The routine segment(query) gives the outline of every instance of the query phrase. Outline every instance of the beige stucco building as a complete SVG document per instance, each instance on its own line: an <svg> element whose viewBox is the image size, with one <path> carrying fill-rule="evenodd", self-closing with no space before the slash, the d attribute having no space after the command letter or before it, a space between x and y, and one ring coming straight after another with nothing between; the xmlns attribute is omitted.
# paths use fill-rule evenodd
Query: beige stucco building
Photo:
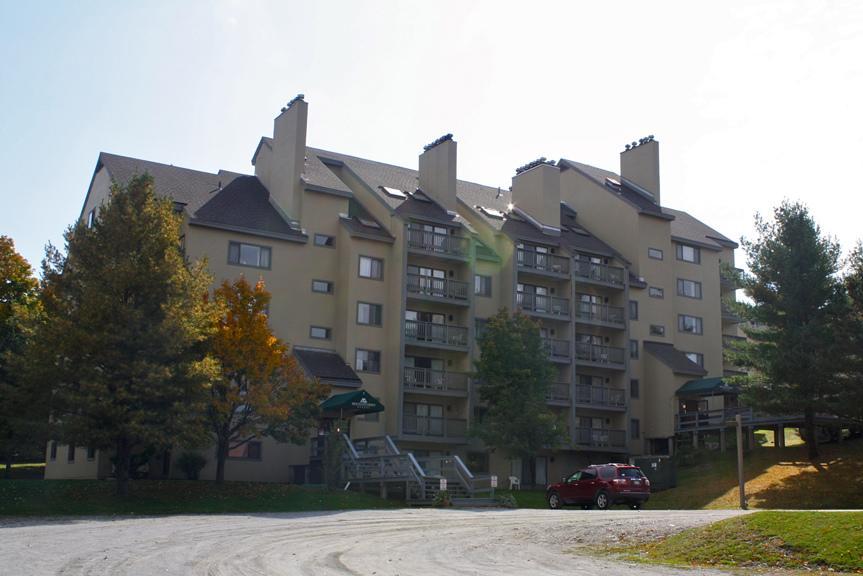
<svg viewBox="0 0 863 576"><path fill-rule="evenodd" d="M687 400L677 393L688 382L723 377L723 336L737 337L736 319L723 312L720 297L733 295L733 286L720 279L720 262L733 266L735 243L688 214L661 206L658 144L651 136L622 152L620 175L572 161L535 161L518 169L509 190L457 180L457 142L448 134L425 147L414 170L310 147L306 143L308 104L298 96L275 119L273 137L262 137L253 156L254 174L208 173L104 153L100 154L81 217L89 220L108 195L111 181L121 182L145 170L154 176L158 193L171 197L185 218L183 245L189 259L207 258L216 282L242 276L264 280L273 297L268 314L275 333L290 344L306 372L331 384L335 393L363 388L387 407L383 413L353 418L352 438L390 436L401 450L423 457L457 454L476 472L535 477L539 484L590 462L620 461L631 455L672 453L680 409L723 407L723 394L713 389ZM537 320L557 374L547 402L569 422L567 446L539 455L533 472L488 451L467 433L473 420L482 413L477 389L468 376L477 355L476 334L499 308L520 309ZM265 439L234 454L226 468L227 479L298 481L308 480L309 446L287 446ZM46 477L96 477L110 473L106 456L80 447L70 462L67 447L49 445ZM170 461L152 464L152 474L182 475ZM213 477L215 461L211 453L202 477Z"/></svg>

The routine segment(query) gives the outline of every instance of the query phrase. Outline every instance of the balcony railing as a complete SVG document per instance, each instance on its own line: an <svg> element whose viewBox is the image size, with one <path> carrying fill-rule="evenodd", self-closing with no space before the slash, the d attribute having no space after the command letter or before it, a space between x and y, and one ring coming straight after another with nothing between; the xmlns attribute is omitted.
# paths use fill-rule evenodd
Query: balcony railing
<svg viewBox="0 0 863 576"><path fill-rule="evenodd" d="M675 415L675 427L676 431L689 431L714 428L712 429L721 428L732 424L737 414L741 414L743 424L746 425L750 423L753 417L751 408L742 407L738 408L731 408L685 412Z"/></svg>
<svg viewBox="0 0 863 576"><path fill-rule="evenodd" d="M574 260L574 272L576 277L581 279L609 284L620 287L624 287L624 269L620 267L616 267L582 260Z"/></svg>
<svg viewBox="0 0 863 576"><path fill-rule="evenodd" d="M516 295L517 306L524 311L562 317L569 317L570 313L570 304L568 299L544 295L522 292L517 292Z"/></svg>
<svg viewBox="0 0 863 576"><path fill-rule="evenodd" d="M543 338L543 344L548 353L550 359L565 359L567 360L571 358L570 349L570 343L568 340L564 340L551 338Z"/></svg>
<svg viewBox="0 0 863 576"><path fill-rule="evenodd" d="M576 360L585 361L601 364L616 365L623 366L625 362L624 357L624 349L620 348L594 344L583 342L576 342Z"/></svg>
<svg viewBox="0 0 863 576"><path fill-rule="evenodd" d="M407 291L413 294L462 301L467 302L469 285L465 282L410 273L407 273Z"/></svg>
<svg viewBox="0 0 863 576"><path fill-rule="evenodd" d="M570 262L569 258L547 253L523 249L517 249L517 263L519 268L564 275L570 274Z"/></svg>
<svg viewBox="0 0 863 576"><path fill-rule="evenodd" d="M467 433L467 420L459 419L438 418L405 414L403 417L403 425L402 430L404 434L432 437L449 438L458 438L463 439Z"/></svg>
<svg viewBox="0 0 863 576"><path fill-rule="evenodd" d="M462 394L467 392L469 379L467 374L435 370L427 368L409 367L404 367L403 380L405 389L413 391L455 392Z"/></svg>
<svg viewBox="0 0 863 576"><path fill-rule="evenodd" d="M548 391L546 395L546 400L550 402L570 402L570 385L567 383L552 383L549 387Z"/></svg>
<svg viewBox="0 0 863 576"><path fill-rule="evenodd" d="M576 308L576 317L580 320L592 322L601 322L618 326L623 327L625 323L624 308L597 303L578 301Z"/></svg>
<svg viewBox="0 0 863 576"><path fill-rule="evenodd" d="M405 320L405 336L408 341L463 347L467 347L468 343L468 329L465 327L412 320Z"/></svg>
<svg viewBox="0 0 863 576"><path fill-rule="evenodd" d="M420 229L410 228L407 231L407 239L409 248L426 252L433 254L441 254L458 256L463 257L468 255L469 251L469 239L461 236L429 231Z"/></svg>
<svg viewBox="0 0 863 576"><path fill-rule="evenodd" d="M729 323L741 323L742 319L726 302L722 302L721 305L722 321Z"/></svg>
<svg viewBox="0 0 863 576"><path fill-rule="evenodd" d="M576 403L597 406L620 408L625 407L625 395L623 390L599 386L576 385Z"/></svg>
<svg viewBox="0 0 863 576"><path fill-rule="evenodd" d="M626 430L586 428L575 428L575 443L578 445L600 448L626 448Z"/></svg>

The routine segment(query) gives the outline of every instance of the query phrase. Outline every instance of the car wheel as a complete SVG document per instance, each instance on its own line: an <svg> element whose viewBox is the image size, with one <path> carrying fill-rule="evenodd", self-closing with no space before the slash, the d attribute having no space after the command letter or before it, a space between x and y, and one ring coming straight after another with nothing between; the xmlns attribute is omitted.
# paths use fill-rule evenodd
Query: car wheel
<svg viewBox="0 0 863 576"><path fill-rule="evenodd" d="M640 510L642 506L642 503L640 502L634 502L630 503L630 508L633 510Z"/></svg>
<svg viewBox="0 0 863 576"><path fill-rule="evenodd" d="M601 491L596 495L595 501L595 505L597 509L602 510L606 510L609 508L610 502L607 492Z"/></svg>
<svg viewBox="0 0 863 576"><path fill-rule="evenodd" d="M563 507L563 503L559 496L556 492L551 492L547 498L548 504L551 509L560 509Z"/></svg>

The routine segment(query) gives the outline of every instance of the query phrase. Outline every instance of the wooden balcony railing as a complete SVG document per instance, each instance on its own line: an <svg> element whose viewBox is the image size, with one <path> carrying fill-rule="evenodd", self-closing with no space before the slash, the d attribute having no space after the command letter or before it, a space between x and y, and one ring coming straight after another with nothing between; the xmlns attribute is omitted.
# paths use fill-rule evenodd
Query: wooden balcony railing
<svg viewBox="0 0 863 576"><path fill-rule="evenodd" d="M439 278L410 273L407 273L407 291L412 294L416 294L459 301L468 301L468 283L444 278Z"/></svg>
<svg viewBox="0 0 863 576"><path fill-rule="evenodd" d="M409 248L433 254L441 254L458 256L463 257L469 255L469 239L461 236L436 232L414 228L408 228L407 233L407 240Z"/></svg>
<svg viewBox="0 0 863 576"><path fill-rule="evenodd" d="M467 347L468 343L468 330L466 327L411 320L405 320L405 336L408 341L423 343L438 344L449 346Z"/></svg>
<svg viewBox="0 0 863 576"><path fill-rule="evenodd" d="M570 313L570 304L569 299L523 292L516 292L516 303L523 311L562 317L569 317Z"/></svg>
<svg viewBox="0 0 863 576"><path fill-rule="evenodd" d="M446 392L467 393L469 378L467 374L437 370L433 370L428 368L408 367L404 367L403 380L405 389L415 391L429 391Z"/></svg>
<svg viewBox="0 0 863 576"><path fill-rule="evenodd" d="M522 269L532 270L557 274L566 275L570 274L570 262L569 258L547 253L524 249L518 249L516 254L518 267Z"/></svg>
<svg viewBox="0 0 863 576"><path fill-rule="evenodd" d="M621 408L625 407L625 394L623 390L599 386L576 385L576 403L581 404L588 404L594 406Z"/></svg>

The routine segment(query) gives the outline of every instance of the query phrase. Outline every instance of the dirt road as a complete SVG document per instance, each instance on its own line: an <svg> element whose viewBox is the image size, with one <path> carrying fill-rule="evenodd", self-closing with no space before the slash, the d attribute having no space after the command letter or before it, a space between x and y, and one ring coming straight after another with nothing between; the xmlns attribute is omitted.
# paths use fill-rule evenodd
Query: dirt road
<svg viewBox="0 0 863 576"><path fill-rule="evenodd" d="M226 576L245 575L374 575L387 576L500 575L627 574L710 574L639 565L635 567L578 552L580 547L596 544L622 543L657 536L739 514L733 511L634 511L454 510L404 509L391 510L261 515L185 516L141 518L62 520L0 520L0 573L4 576L55 575L125 576L176 575Z"/></svg>

